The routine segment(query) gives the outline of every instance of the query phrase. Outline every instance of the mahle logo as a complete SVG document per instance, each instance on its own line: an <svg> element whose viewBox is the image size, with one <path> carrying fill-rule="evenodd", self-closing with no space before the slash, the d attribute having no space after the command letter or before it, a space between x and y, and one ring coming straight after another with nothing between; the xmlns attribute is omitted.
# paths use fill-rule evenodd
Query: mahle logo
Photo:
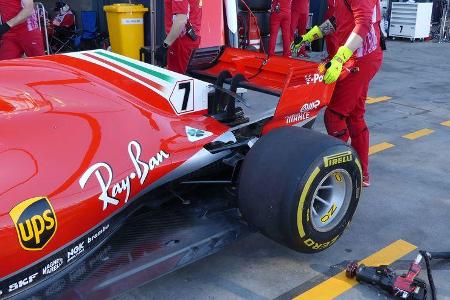
<svg viewBox="0 0 450 300"><path fill-rule="evenodd" d="M19 241L22 247L27 250L42 250L50 240L51 240L55 233L57 228L57 222L56 215L49 201L46 197L36 197L24 201L17 205L10 211L10 215L15 225L17 232Z"/></svg>

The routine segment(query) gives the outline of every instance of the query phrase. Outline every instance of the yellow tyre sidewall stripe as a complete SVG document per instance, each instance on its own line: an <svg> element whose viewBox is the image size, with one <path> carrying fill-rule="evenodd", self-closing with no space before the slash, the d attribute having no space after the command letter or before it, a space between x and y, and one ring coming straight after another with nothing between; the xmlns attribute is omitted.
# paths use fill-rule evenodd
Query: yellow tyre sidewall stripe
<svg viewBox="0 0 450 300"><path fill-rule="evenodd" d="M305 185L301 194L299 203L297 211L297 225L299 234L301 238L305 237L305 233L303 225L303 210L305 201L310 189L313 182L319 173L321 168L317 167L316 167L314 171L312 172Z"/></svg>
<svg viewBox="0 0 450 300"><path fill-rule="evenodd" d="M363 176L362 167L360 162L358 158L356 158L355 161L356 164L360 173L361 178L360 187L362 190L362 180Z"/></svg>

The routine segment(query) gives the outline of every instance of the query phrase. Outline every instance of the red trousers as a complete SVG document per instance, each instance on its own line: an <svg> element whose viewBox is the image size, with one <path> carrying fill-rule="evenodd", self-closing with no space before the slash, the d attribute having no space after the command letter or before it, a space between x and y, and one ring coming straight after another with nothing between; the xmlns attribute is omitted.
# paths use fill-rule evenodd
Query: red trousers
<svg viewBox="0 0 450 300"><path fill-rule="evenodd" d="M269 55L275 55L275 49L278 32L281 26L282 33L283 47L283 56L288 57L291 55L290 45L291 43L291 36L290 31L291 17L290 12L284 12L282 11L278 13L277 12L273 12L270 17L270 32L269 51Z"/></svg>
<svg viewBox="0 0 450 300"><path fill-rule="evenodd" d="M39 56L45 55L43 43L43 38L42 34L40 30L37 29L32 31L14 32L9 32L3 36L0 42L0 60L5 60L10 59L21 58L24 54L28 57Z"/></svg>
<svg viewBox="0 0 450 300"><path fill-rule="evenodd" d="M351 138L351 144L360 158L364 177L369 175L368 168L369 132L364 118L365 112L365 104L370 82L378 71L382 62L382 53L380 49L359 59L355 66L359 68L359 72L350 74L343 80L337 82L335 90L330 103L326 109L324 119L328 134L338 138L346 142Z"/></svg>
<svg viewBox="0 0 450 300"><path fill-rule="evenodd" d="M291 16L291 37L293 40L295 32L297 31L299 35L303 35L306 33L307 23L308 25L309 14L301 13L297 12L293 10Z"/></svg>
<svg viewBox="0 0 450 300"><path fill-rule="evenodd" d="M338 48L339 48L337 42L336 37L332 34L325 37L326 48L328 53L328 58L331 59L332 59L337 52Z"/></svg>
<svg viewBox="0 0 450 300"><path fill-rule="evenodd" d="M333 58L334 56L337 52L339 46L335 34L330 34L325 37L325 41L329 59ZM335 11L335 5L334 0L328 0L328 8L326 12L324 17L324 21L325 21L334 15Z"/></svg>
<svg viewBox="0 0 450 300"><path fill-rule="evenodd" d="M175 40L175 42L169 47L167 57L167 64L168 62L167 68L172 71L183 74L187 71L188 64L191 56L194 50L198 48L200 44L200 38L199 36L195 42L186 35L185 35Z"/></svg>

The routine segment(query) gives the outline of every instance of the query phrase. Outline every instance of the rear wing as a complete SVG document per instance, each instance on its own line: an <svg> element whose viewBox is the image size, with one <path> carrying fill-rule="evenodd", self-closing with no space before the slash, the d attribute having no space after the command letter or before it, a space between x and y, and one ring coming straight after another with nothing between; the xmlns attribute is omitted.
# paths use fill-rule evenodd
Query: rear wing
<svg viewBox="0 0 450 300"><path fill-rule="evenodd" d="M232 85L231 89L241 87L279 97L279 101L272 119L265 126L264 133L276 127L305 123L316 117L321 108L328 104L334 89L335 84L327 85L323 83L323 76L319 71L319 63L276 56L267 57L266 54L232 48L209 48L207 49L200 49L195 52L191 59L189 70L192 75L210 81L214 81L218 84L228 83Z"/></svg>

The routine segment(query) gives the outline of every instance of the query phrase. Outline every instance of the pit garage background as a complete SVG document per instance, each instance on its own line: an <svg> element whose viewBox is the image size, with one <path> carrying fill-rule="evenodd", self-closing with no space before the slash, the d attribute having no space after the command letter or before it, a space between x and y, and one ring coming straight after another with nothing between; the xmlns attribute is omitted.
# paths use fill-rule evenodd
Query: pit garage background
<svg viewBox="0 0 450 300"><path fill-rule="evenodd" d="M77 18L78 28L82 30L82 25L80 21L80 15L82 11L95 11L97 15L98 25L98 31L105 34L107 37L108 28L106 19L106 15L103 9L104 6L116 3L124 3L141 4L148 8L150 12L154 9L154 13L145 13L144 20L145 46L151 46L152 41L151 32L152 34L151 26L152 22L151 17L155 17L154 23L156 27L154 31L156 36L156 46L161 44L164 38L164 1L154 0L135 0L131 1L119 0L65 0L64 2L70 5ZM321 23L327 7L327 0L315 0L310 2L310 26ZM389 18L391 13L392 3L401 2L406 1L395 1L381 0L382 8L386 17L385 31L389 34ZM53 9L57 1L53 0L41 0L49 14L50 19L55 13ZM323 51L323 46L322 41L318 41L312 45L312 51ZM210 6L217 5L219 1L205 1L203 5ZM435 4L433 7L433 16L432 21L439 13L438 8ZM418 0L417 3L424 2L438 2L430 0ZM264 20L264 23L268 23L269 19L269 12L267 12L267 16ZM281 37L280 33L278 37L279 43L279 50L281 50ZM216 26L215 19L211 19L211 24L208 26ZM268 27L270 24L260 24L263 27ZM269 41L267 35L266 41ZM221 26L221 24L216 25Z"/></svg>

